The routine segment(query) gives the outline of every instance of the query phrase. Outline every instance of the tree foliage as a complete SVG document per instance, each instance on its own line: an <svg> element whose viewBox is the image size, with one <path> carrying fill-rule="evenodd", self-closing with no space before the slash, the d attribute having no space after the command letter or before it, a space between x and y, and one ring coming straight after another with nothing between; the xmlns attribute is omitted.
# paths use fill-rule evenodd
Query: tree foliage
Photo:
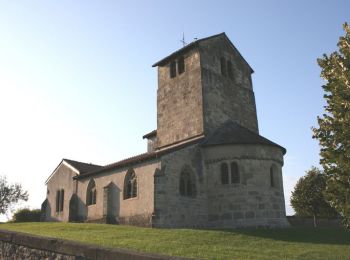
<svg viewBox="0 0 350 260"><path fill-rule="evenodd" d="M326 176L320 170L315 167L312 167L311 170L307 171L305 176L301 177L298 181L292 192L291 200L291 204L295 211L296 215L300 216L309 217L309 216L314 217L314 225L316 228L316 221L317 217L335 217L337 214L335 210L331 207L324 197L323 193L326 188Z"/></svg>
<svg viewBox="0 0 350 260"><path fill-rule="evenodd" d="M23 208L16 211L13 215L13 222L40 222L41 214L41 210L39 209L34 209L32 210L27 208Z"/></svg>
<svg viewBox="0 0 350 260"><path fill-rule="evenodd" d="M8 183L6 178L4 177L0 177L0 214L5 214L10 208L12 206L17 203L21 200L26 201L28 200L28 195L27 191L23 191L21 184L10 184Z"/></svg>
<svg viewBox="0 0 350 260"><path fill-rule="evenodd" d="M314 133L313 137L318 139L321 147L320 155L321 157L321 163L327 176L327 186L325 194L330 203L344 218L346 224L350 226L350 27L345 22L344 26L345 36L340 37L337 45L339 49L328 56L324 54L322 59L318 59L318 63L321 68L321 77L327 82L323 87L325 92L324 97L326 101L325 112L322 117L318 117L318 123L319 127L313 129Z"/></svg>

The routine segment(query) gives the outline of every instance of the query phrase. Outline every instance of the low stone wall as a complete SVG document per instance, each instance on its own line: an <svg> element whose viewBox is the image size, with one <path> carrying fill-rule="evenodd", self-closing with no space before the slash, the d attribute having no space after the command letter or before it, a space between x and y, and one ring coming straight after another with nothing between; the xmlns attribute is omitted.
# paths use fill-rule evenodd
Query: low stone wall
<svg viewBox="0 0 350 260"><path fill-rule="evenodd" d="M313 219L312 217L303 217L287 216L288 221L292 227L312 227L314 226ZM316 221L318 227L340 228L344 228L344 227L340 218L330 218L332 219L324 218L317 218Z"/></svg>
<svg viewBox="0 0 350 260"><path fill-rule="evenodd" d="M60 239L44 237L28 234L0 229L0 259L50 259L71 260L75 259L84 260L92 260L96 259L110 260L114 259L129 260L156 260L165 259L174 260L189 259L187 258L175 257L144 253L139 253L121 249L113 249L71 241Z"/></svg>

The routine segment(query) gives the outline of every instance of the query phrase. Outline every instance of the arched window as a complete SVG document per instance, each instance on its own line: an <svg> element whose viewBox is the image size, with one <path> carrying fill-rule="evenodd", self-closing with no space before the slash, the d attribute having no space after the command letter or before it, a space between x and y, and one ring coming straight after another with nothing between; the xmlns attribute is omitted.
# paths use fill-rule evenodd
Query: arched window
<svg viewBox="0 0 350 260"><path fill-rule="evenodd" d="M188 167L183 167L185 168L181 171L180 178L179 189L181 197L182 196L191 197L195 197L196 195L196 186L194 174L192 172Z"/></svg>
<svg viewBox="0 0 350 260"><path fill-rule="evenodd" d="M124 199L128 199L130 198L137 197L137 179L134 170L130 169L126 174L124 182Z"/></svg>
<svg viewBox="0 0 350 260"><path fill-rule="evenodd" d="M270 168L270 185L271 187L275 187L277 186L277 182L276 178L277 170L275 166L273 164Z"/></svg>
<svg viewBox="0 0 350 260"><path fill-rule="evenodd" d="M86 203L88 205L92 205L96 204L96 197L97 195L95 181L92 179L91 179L88 185L86 199L87 200Z"/></svg>
<svg viewBox="0 0 350 260"><path fill-rule="evenodd" d="M221 173L221 183L224 184L228 184L229 182L229 175L228 164L224 162L225 163L221 163L220 169Z"/></svg>
<svg viewBox="0 0 350 260"><path fill-rule="evenodd" d="M239 172L238 165L236 162L232 162L231 165L231 183L240 183L240 176Z"/></svg>

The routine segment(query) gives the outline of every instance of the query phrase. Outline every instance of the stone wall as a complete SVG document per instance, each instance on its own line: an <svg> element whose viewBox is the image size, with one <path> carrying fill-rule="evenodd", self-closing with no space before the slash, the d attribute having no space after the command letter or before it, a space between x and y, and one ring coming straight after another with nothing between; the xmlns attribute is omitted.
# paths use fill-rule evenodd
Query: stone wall
<svg viewBox="0 0 350 260"><path fill-rule="evenodd" d="M69 221L69 203L75 188L75 182L72 178L78 174L72 168L68 166L63 162L55 171L53 175L49 180L47 184L47 199L46 212L45 217L46 221ZM63 211L56 212L56 194L57 190L61 190L62 188L64 191L64 202Z"/></svg>
<svg viewBox="0 0 350 260"><path fill-rule="evenodd" d="M285 215L285 210L282 175L283 155L280 148L260 145L226 145L222 146L207 147L204 151L206 175L211 177L208 181L208 204L209 226L230 228L235 227L258 226L264 226L277 227L288 226ZM240 183L234 183L222 184L220 166L224 161L229 165L233 162L237 163L240 176ZM271 188L270 177L270 169L272 165L276 169L274 181L275 185Z"/></svg>
<svg viewBox="0 0 350 260"><path fill-rule="evenodd" d="M110 219L114 219L113 223L128 224L142 226L151 226L151 220L154 207L154 198L153 194L154 190L154 174L157 168L160 168L158 160L154 160L146 163L141 163L133 167L126 167L94 176L93 178L96 184L97 195L96 204L92 205L86 206L86 193L88 184L91 178L80 179L78 185L78 196L81 201L79 211L80 219L92 222L105 218L104 211L104 205L109 204L108 210ZM124 189L124 183L126 172L131 168L133 168L137 178L137 196L129 199L124 199L123 195ZM109 184L109 196L103 196L104 192L104 188ZM107 203L103 200L107 198L111 198Z"/></svg>
<svg viewBox="0 0 350 260"><path fill-rule="evenodd" d="M252 70L236 49L228 42L224 36L216 37L200 43L201 75L201 80L203 88L203 96L204 124L206 137L214 131L221 125L228 120L236 121L241 125L253 131L258 132L258 126L255 101L251 77ZM221 73L221 58L224 58L226 62L230 61L232 65L233 77L223 76Z"/></svg>
<svg viewBox="0 0 350 260"><path fill-rule="evenodd" d="M207 225L207 201L206 178L204 174L202 162L203 162L201 152L197 144L189 147L176 151L161 158L161 169L155 176L155 213L153 219L153 226L158 227L203 227ZM190 170L195 178L196 190L196 196L192 197L188 197L180 195L179 184L180 186L180 175L185 166Z"/></svg>
<svg viewBox="0 0 350 260"><path fill-rule="evenodd" d="M184 54L185 70L182 74L178 75L178 73L175 78L170 78L169 71L169 63L163 66L158 66L158 79L157 102L157 129L158 147L160 147L174 143L203 133L203 120L202 97L202 93L200 61L198 50L193 49ZM177 59L179 57L175 57L170 62Z"/></svg>
<svg viewBox="0 0 350 260"><path fill-rule="evenodd" d="M43 237L22 233L4 230L0 230L0 259L28 259L30 260L45 259L76 260L95 260L99 259L110 260L114 259L127 260L158 260L162 259L177 260L186 259L186 258L166 256L146 253L140 253L127 250L106 248L98 246L71 241L60 239Z"/></svg>

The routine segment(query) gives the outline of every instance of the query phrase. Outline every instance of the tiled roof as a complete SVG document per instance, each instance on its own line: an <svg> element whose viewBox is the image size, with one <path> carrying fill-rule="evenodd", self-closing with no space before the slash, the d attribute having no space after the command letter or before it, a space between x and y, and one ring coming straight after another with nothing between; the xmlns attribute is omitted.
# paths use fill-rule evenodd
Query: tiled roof
<svg viewBox="0 0 350 260"><path fill-rule="evenodd" d="M78 170L80 174L84 174L88 172L95 171L103 167L104 166L101 166L89 163L85 163L68 159L64 159L62 160L66 162Z"/></svg>
<svg viewBox="0 0 350 260"><path fill-rule="evenodd" d="M229 144L259 144L273 146L280 148L285 155L287 149L273 142L250 130L240 125L236 122L229 120L220 127L209 137L201 144L204 146L220 145Z"/></svg>
<svg viewBox="0 0 350 260"><path fill-rule="evenodd" d="M120 161L110 164L107 165L92 171L86 173L82 175L78 175L73 178L78 179L79 179L98 174L110 170L114 170L123 167L125 167L137 164L143 162L158 158L170 152L172 152L194 144L199 142L204 139L202 138L197 138L187 142L161 150L140 154Z"/></svg>

